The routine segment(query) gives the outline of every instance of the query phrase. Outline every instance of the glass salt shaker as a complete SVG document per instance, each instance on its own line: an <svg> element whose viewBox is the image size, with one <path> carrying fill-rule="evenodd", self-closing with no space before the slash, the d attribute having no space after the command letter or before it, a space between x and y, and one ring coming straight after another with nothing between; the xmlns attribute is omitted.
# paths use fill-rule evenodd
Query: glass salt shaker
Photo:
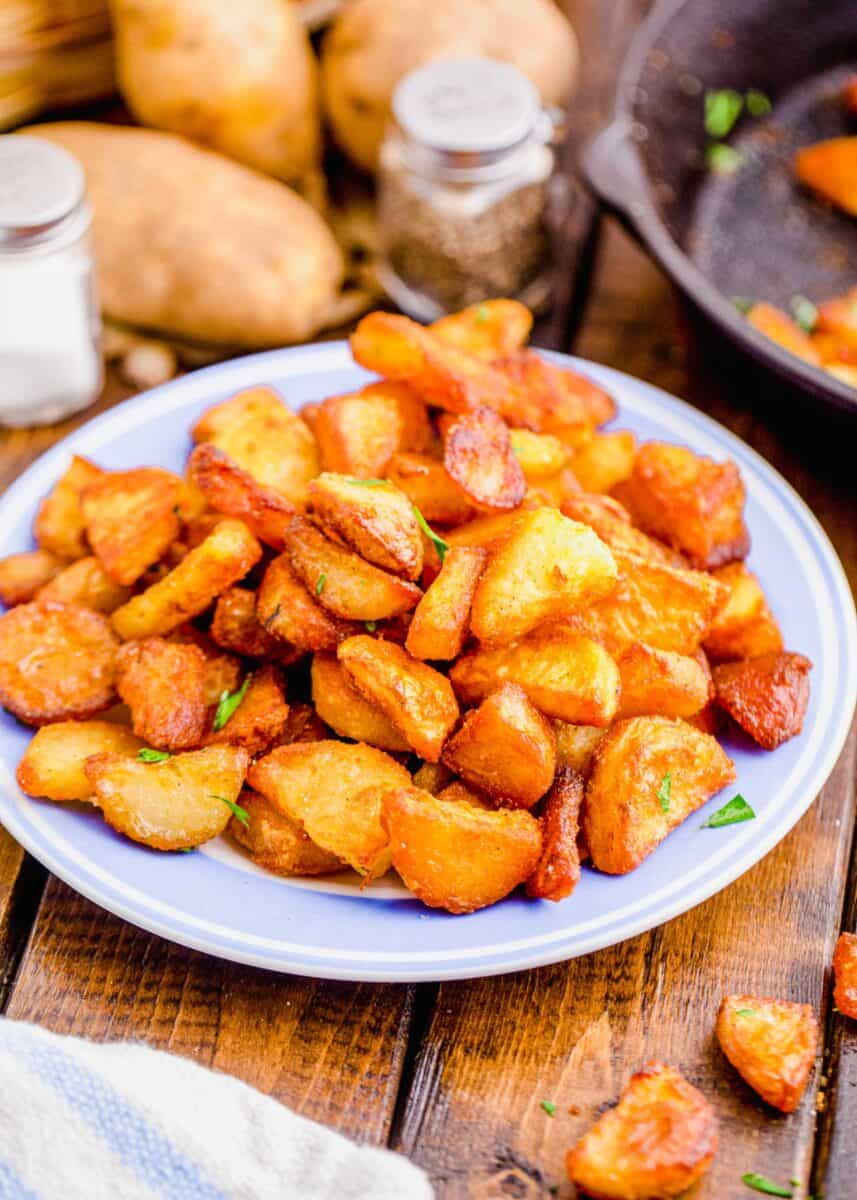
<svg viewBox="0 0 857 1200"><path fill-rule="evenodd" d="M76 159L65 150L39 137L8 135L0 137L0 425L19 427L50 424L81 410L94 401L101 387L100 325L88 241L91 212L86 201L84 173Z"/></svg>
<svg viewBox="0 0 857 1200"><path fill-rule="evenodd" d="M550 248L545 219L550 180L555 166L556 117L542 107L537 90L521 72L506 64L483 58L456 58L436 61L409 74L397 87L393 100L394 119L381 149L378 204L381 251L380 281L397 307L425 322L490 297L515 297L536 311L546 308L551 294Z"/></svg>

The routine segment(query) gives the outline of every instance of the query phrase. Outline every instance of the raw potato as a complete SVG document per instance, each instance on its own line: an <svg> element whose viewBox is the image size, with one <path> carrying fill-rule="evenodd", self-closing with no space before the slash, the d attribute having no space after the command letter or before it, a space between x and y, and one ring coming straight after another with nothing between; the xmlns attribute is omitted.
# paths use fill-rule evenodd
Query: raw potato
<svg viewBox="0 0 857 1200"><path fill-rule="evenodd" d="M717 1038L725 1055L744 1079L767 1103L784 1112L792 1112L798 1107L814 1065L818 1035L818 1026L812 1006L750 995L727 995L721 1002L716 1025Z"/></svg>
<svg viewBox="0 0 857 1200"><path fill-rule="evenodd" d="M471 306L433 322L430 328L433 334L444 342L485 361L490 362L497 358L516 353L526 344L533 322L532 314L523 304L511 299L492 299Z"/></svg>
<svg viewBox="0 0 857 1200"><path fill-rule="evenodd" d="M34 599L43 588L64 569L65 563L54 555L44 550L34 550L8 556L0 561L0 602L8 608Z"/></svg>
<svg viewBox="0 0 857 1200"><path fill-rule="evenodd" d="M64 559L73 560L86 555L89 551L85 533L85 523L80 503L84 489L104 474L101 469L83 457L75 455L70 465L49 494L41 502L34 524L34 536L40 548Z"/></svg>
<svg viewBox="0 0 857 1200"><path fill-rule="evenodd" d="M630 431L615 431L607 433L598 433L573 456L572 467L575 475L584 491L592 493L607 493L630 476L633 470L636 452L636 439Z"/></svg>
<svg viewBox="0 0 857 1200"><path fill-rule="evenodd" d="M393 455L401 451L421 453L432 447L433 435L425 404L408 385L382 381L367 386L356 393L327 398L318 407L312 426L320 452L322 469L360 478L382 477ZM306 405L301 414L306 420L308 410Z"/></svg>
<svg viewBox="0 0 857 1200"><path fill-rule="evenodd" d="M526 494L526 478L512 447L509 431L503 419L491 408L480 408L461 416L450 425L445 435L444 466L448 474L461 488L478 509L493 511L507 511L518 507Z"/></svg>
<svg viewBox="0 0 857 1200"><path fill-rule="evenodd" d="M675 827L735 778L734 765L716 739L682 721L659 717L639 717L617 722L597 747L588 784L582 826L594 867L609 874L624 874L638 866Z"/></svg>
<svg viewBox="0 0 857 1200"><path fill-rule="evenodd" d="M584 796L584 779L579 773L567 767L561 767L542 806L540 822L542 831L542 852L536 868L527 881L526 888L529 896L558 902L572 893L580 878L580 854L578 842L580 811Z"/></svg>
<svg viewBox="0 0 857 1200"><path fill-rule="evenodd" d="M306 33L294 7L279 0L243 0L238 6L225 0L110 0L116 51L118 87L138 123L180 134L289 183L299 183L306 174L319 169L320 135L315 62Z"/></svg>
<svg viewBox="0 0 857 1200"><path fill-rule="evenodd" d="M202 742L207 716L205 689L205 655L196 645L167 642L160 638L150 638L143 641L127 643L120 648L117 658L117 689L120 697L130 710L134 734L155 748L175 751L194 748Z"/></svg>
<svg viewBox="0 0 857 1200"><path fill-rule="evenodd" d="M637 642L616 658L621 678L621 696L619 712L620 717L655 715L687 718L696 714L708 703L711 693L710 676L695 658L653 648Z"/></svg>
<svg viewBox="0 0 857 1200"><path fill-rule="evenodd" d="M206 500L216 512L242 520L261 541L281 551L285 545L285 529L296 507L279 492L261 485L249 472L238 465L226 452L210 442L204 442L193 450L188 463L191 478L201 491Z"/></svg>
<svg viewBox="0 0 857 1200"><path fill-rule="evenodd" d="M285 876L311 876L341 871L345 865L339 858L315 845L299 824L258 793L245 788L239 798L239 804L246 812L248 819L247 825L234 816L229 823L229 831L237 842L250 852L253 862L263 869Z"/></svg>
<svg viewBox="0 0 857 1200"><path fill-rule="evenodd" d="M78 121L29 126L24 132L56 142L78 158L86 173L88 194L94 210L93 233L99 297L106 316L116 321L206 344L251 349L307 341L335 317L344 271L343 255L320 215L286 186L173 135L150 130Z"/></svg>
<svg viewBox="0 0 857 1200"><path fill-rule="evenodd" d="M368 744L387 751L407 752L410 744L379 708L365 699L351 683L346 671L333 654L315 654L311 670L312 700L319 717L340 736Z"/></svg>
<svg viewBox="0 0 857 1200"><path fill-rule="evenodd" d="M487 553L482 548L456 545L449 548L445 555L441 570L424 594L414 612L405 643L406 650L416 658L426 660L452 660L461 653L468 631L473 597L487 560Z"/></svg>
<svg viewBox="0 0 857 1200"><path fill-rule="evenodd" d="M388 480L404 493L428 523L457 524L468 519L474 514L474 506L462 489L452 480L440 462L428 456L413 453L401 452L394 455L388 465L386 472Z"/></svg>
<svg viewBox="0 0 857 1200"><path fill-rule="evenodd" d="M248 657L272 659L288 666L300 657L300 652L269 633L256 617L256 593L246 588L233 586L218 597L210 631L211 636L215 643L224 649Z"/></svg>
<svg viewBox="0 0 857 1200"><path fill-rule="evenodd" d="M271 664L265 664L252 673L246 693L236 709L220 730L211 730L205 740L206 745L225 743L244 747L253 756L263 753L279 740L287 726L289 706L285 698L284 682L279 668Z"/></svg>
<svg viewBox="0 0 857 1200"><path fill-rule="evenodd" d="M377 480L362 481L326 471L311 482L309 488L309 508L326 534L342 541L368 562L412 581L420 578L423 565L423 545L421 532L410 501L397 487Z"/></svg>
<svg viewBox="0 0 857 1200"><path fill-rule="evenodd" d="M471 912L499 901L530 876L540 859L541 837L539 824L528 812L502 810L488 811L462 800L444 799L412 787L404 786L388 791L382 798L382 822L390 837L393 865L407 886L424 904L458 914Z"/></svg>
<svg viewBox="0 0 857 1200"><path fill-rule="evenodd" d="M743 562L730 564L713 572L714 578L729 588L728 598L715 617L705 638L704 645L707 653L713 660L722 661L749 658L784 650L782 635L758 580Z"/></svg>
<svg viewBox="0 0 857 1200"><path fill-rule="evenodd" d="M801 732L809 698L810 688L808 674L812 667L810 660L801 654L783 652L716 666L713 675L717 703L763 748L770 751Z"/></svg>
<svg viewBox="0 0 857 1200"><path fill-rule="evenodd" d="M857 1019L857 934L843 932L838 938L833 960L834 982L833 1002L842 1014L851 1018Z"/></svg>
<svg viewBox="0 0 857 1200"><path fill-rule="evenodd" d="M72 604L107 614L111 613L130 598L131 592L130 588L116 583L107 573L99 560L94 555L88 555L68 565L40 589L37 596L38 600L49 600Z"/></svg>
<svg viewBox="0 0 857 1200"><path fill-rule="evenodd" d="M381 140L389 119L392 95L400 79L414 69L433 60L450 56L477 56L508 62L528 75L547 105L565 105L576 77L578 56L576 39L570 25L550 0L529 0L525 9L515 0L486 0L476 5L467 0L434 0L428 7L417 0L352 0L340 13L323 44L322 87L326 112L338 142L358 165L369 172L376 168Z"/></svg>
<svg viewBox="0 0 857 1200"><path fill-rule="evenodd" d="M267 568L258 592L256 605L257 617L266 633L303 653L335 649L338 642L354 633L357 626L341 620L326 611L310 593L295 573L288 556L284 554L273 560Z"/></svg>
<svg viewBox="0 0 857 1200"><path fill-rule="evenodd" d="M144 743L126 728L107 720L57 722L38 729L28 745L17 767L16 776L18 784L25 793L55 801L84 801L92 799L93 788L84 771L84 765L88 757L96 754L109 753L135 758Z"/></svg>
<svg viewBox="0 0 857 1200"><path fill-rule="evenodd" d="M200 845L224 831L231 816L230 804L238 801L250 758L245 750L230 746L214 746L174 756L161 763L148 764L113 753L95 755L87 760L84 770L94 789L96 803L101 807L109 825L132 839L158 850L182 850Z"/></svg>
<svg viewBox="0 0 857 1200"><path fill-rule="evenodd" d="M389 838L381 823L381 798L389 788L409 786L410 778L406 770L386 754L370 746L329 741L282 745L250 767L249 784L301 826L314 843L345 861L368 880L383 875L389 868L391 861Z"/></svg>
<svg viewBox="0 0 857 1200"><path fill-rule="evenodd" d="M184 491L183 479L161 468L143 467L127 471L106 473L85 488L80 499L89 544L110 578L120 585L129 586L135 583L152 564L157 562L177 538L179 531L178 505Z"/></svg>

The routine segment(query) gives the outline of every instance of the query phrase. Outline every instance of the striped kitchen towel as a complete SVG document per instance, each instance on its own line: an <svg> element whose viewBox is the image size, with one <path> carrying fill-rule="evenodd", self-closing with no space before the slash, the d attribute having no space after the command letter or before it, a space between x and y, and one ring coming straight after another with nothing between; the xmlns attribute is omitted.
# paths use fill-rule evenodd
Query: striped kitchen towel
<svg viewBox="0 0 857 1200"><path fill-rule="evenodd" d="M0 1200L268 1200L431 1200L432 1190L423 1172L390 1151L358 1146L224 1074L213 1072L181 1058L131 1043L98 1045L76 1038L59 1036L25 1023L0 1019Z"/></svg>

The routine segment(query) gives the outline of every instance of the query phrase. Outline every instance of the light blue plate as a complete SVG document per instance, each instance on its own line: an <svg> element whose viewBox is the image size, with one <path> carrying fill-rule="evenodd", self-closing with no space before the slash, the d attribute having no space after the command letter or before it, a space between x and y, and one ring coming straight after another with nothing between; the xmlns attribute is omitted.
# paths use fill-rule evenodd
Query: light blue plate
<svg viewBox="0 0 857 1200"><path fill-rule="evenodd" d="M572 958L613 944L659 925L720 891L770 851L808 808L831 771L845 739L857 696L857 628L854 605L842 568L822 528L792 489L752 450L698 411L652 387L606 367L560 359L578 366L613 393L620 406L619 425L632 428L639 438L682 442L715 459L730 456L739 463L748 491L747 517L753 540L751 559L784 631L786 644L813 659L812 695L803 734L769 755L736 739L726 746L737 763L737 782L681 827L631 875L609 878L586 868L574 896L557 905L516 896L465 918L427 910L390 877L361 893L349 879L286 880L259 871L224 837L189 855L151 852L113 833L96 814L26 798L15 785L14 770L31 733L4 713L0 719L0 822L51 871L96 903L135 924L189 947L275 970L328 978L392 981L435 980L496 974ZM32 466L0 501L0 556L27 548L35 506L78 452L111 469L152 463L181 471L190 447L188 427L204 408L251 384L273 384L293 406L356 388L369 377L352 365L346 344L331 343L263 354L207 368L128 401L71 435ZM699 828L708 815L739 791L759 814L757 820L713 831Z"/></svg>

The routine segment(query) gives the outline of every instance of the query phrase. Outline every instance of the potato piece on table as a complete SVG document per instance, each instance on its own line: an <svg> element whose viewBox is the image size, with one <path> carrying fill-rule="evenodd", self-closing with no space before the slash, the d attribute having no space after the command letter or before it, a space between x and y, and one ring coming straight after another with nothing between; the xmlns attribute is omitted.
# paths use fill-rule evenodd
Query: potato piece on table
<svg viewBox="0 0 857 1200"><path fill-rule="evenodd" d="M120 697L130 710L134 733L150 745L160 749L175 751L193 748L201 744L205 730L207 714L205 691L205 657L199 648L190 644L177 644L157 638L127 643L120 648L117 658L117 689Z"/></svg>
<svg viewBox="0 0 857 1200"><path fill-rule="evenodd" d="M850 215L857 216L857 136L843 136L823 140L801 148L795 156L795 171L799 181Z"/></svg>
<svg viewBox="0 0 857 1200"><path fill-rule="evenodd" d="M682 556L655 539L650 537L631 524L630 516L624 506L611 496L580 492L563 499L561 510L565 516L589 526L612 550L636 555L652 562L680 568L686 567L686 563Z"/></svg>
<svg viewBox="0 0 857 1200"><path fill-rule="evenodd" d="M238 803L247 815L247 824L233 816L229 824L229 831L238 843L250 852L252 860L263 869L285 876L311 876L341 871L345 865L342 860L315 844L298 823L284 813L259 793L246 788L240 794Z"/></svg>
<svg viewBox="0 0 857 1200"><path fill-rule="evenodd" d="M211 637L216 644L226 650L246 657L274 659L284 665L289 665L301 657L301 651L269 633L258 619L256 611L257 597L255 592L245 587L232 587L223 592L217 599L210 631Z"/></svg>
<svg viewBox="0 0 857 1200"><path fill-rule="evenodd" d="M61 720L83 719L108 708L115 701L116 657L119 644L106 618L101 614L71 605L39 600L14 607L0 618L0 703L26 724L38 726Z"/></svg>
<svg viewBox="0 0 857 1200"><path fill-rule="evenodd" d="M419 579L423 569L423 544L421 532L410 501L406 495L390 483L377 479L361 480L325 471L309 484L309 507L324 532L339 539L367 561L385 570L414 581Z"/></svg>
<svg viewBox="0 0 857 1200"><path fill-rule="evenodd" d="M496 644L520 637L548 619L563 617L600 599L614 588L617 576L617 568L611 552L589 528L570 520L554 509L542 508L523 515L501 547L496 551L480 579L472 604L471 629L482 642Z"/></svg>
<svg viewBox="0 0 857 1200"><path fill-rule="evenodd" d="M351 683L348 674L333 654L315 654L311 669L312 700L319 717L339 735L389 751L408 752L410 744L379 707L365 699Z"/></svg>
<svg viewBox="0 0 857 1200"><path fill-rule="evenodd" d="M844 931L838 938L833 960L834 983L833 1002L840 1012L846 1016L857 1019L857 935Z"/></svg>
<svg viewBox="0 0 857 1200"><path fill-rule="evenodd" d="M41 502L34 524L34 536L40 548L64 559L73 560L89 553L89 548L86 539L85 524L80 501L85 488L100 478L104 473L98 466L83 457L75 455L66 471L48 495Z"/></svg>
<svg viewBox="0 0 857 1200"><path fill-rule="evenodd" d="M718 1146L717 1118L704 1096L672 1068L659 1062L649 1062L629 1080L616 1106L604 1113L566 1156L567 1174L581 1192L604 1200L660 1200L682 1194L709 1170Z"/></svg>
<svg viewBox="0 0 857 1200"><path fill-rule="evenodd" d="M725 996L721 1002L716 1025L716 1035L724 1054L743 1078L767 1103L784 1112L792 1112L798 1107L814 1065L818 1036L817 1020L811 1005L741 994Z"/></svg>
<svg viewBox="0 0 857 1200"><path fill-rule="evenodd" d="M85 772L92 785L96 803L102 808L106 821L119 832L154 849L179 850L198 846L223 832L229 822L233 804L238 800L250 758L245 750L231 746L213 746L172 756L162 763L144 763L112 753L94 755L86 761Z"/></svg>
<svg viewBox="0 0 857 1200"><path fill-rule="evenodd" d="M130 598L131 588L116 583L109 575L98 558L93 555L88 555L68 565L38 591L38 599L72 604L107 614L111 613Z"/></svg>
<svg viewBox="0 0 857 1200"><path fill-rule="evenodd" d="M630 476L633 470L636 451L636 438L630 431L621 430L605 433L596 433L592 439L575 453L571 465L574 473L584 491L595 494L607 493Z"/></svg>
<svg viewBox="0 0 857 1200"><path fill-rule="evenodd" d="M391 856L389 836L381 824L381 797L391 788L409 786L410 777L404 767L380 750L366 745L329 741L282 745L252 765L248 778L249 784L298 824L316 844L347 863L367 879L381 876L390 868Z"/></svg>
<svg viewBox="0 0 857 1200"><path fill-rule="evenodd" d="M509 430L503 418L490 408L483 407L464 414L454 421L446 433L444 453L444 469L479 510L507 511L518 507L525 496L527 484L522 468L512 448Z"/></svg>
<svg viewBox="0 0 857 1200"><path fill-rule="evenodd" d="M179 476L156 467L143 467L125 471L104 473L84 489L80 501L89 543L108 575L118 584L128 586L136 582L148 567L159 560L178 536L180 525L177 509L184 485Z"/></svg>
<svg viewBox="0 0 857 1200"><path fill-rule="evenodd" d="M432 660L452 660L460 653L468 632L472 601L487 559L487 553L482 549L466 546L451 546L446 553L440 572L425 592L414 612L405 643L406 650L416 658Z"/></svg>
<svg viewBox="0 0 857 1200"><path fill-rule="evenodd" d="M230 716L219 706L215 715L214 726L205 739L205 745L230 744L244 747L253 756L260 754L278 741L286 727L289 712L281 670L272 664L264 664L247 676L238 694L246 687L246 691Z"/></svg>
<svg viewBox="0 0 857 1200"><path fill-rule="evenodd" d="M337 654L351 681L361 694L381 709L420 757L433 763L439 759L445 741L459 716L459 708L450 682L444 675L414 658L398 645L359 634L339 644Z"/></svg>
<svg viewBox="0 0 857 1200"><path fill-rule="evenodd" d="M369 385L355 393L327 398L319 406L313 422L313 430L319 448L322 470L363 478L383 476L393 455L400 451L422 453L429 449L434 438L425 403L408 385L383 381Z"/></svg>
<svg viewBox="0 0 857 1200"><path fill-rule="evenodd" d="M581 774L567 767L560 767L552 786L542 805L540 819L542 834L542 851L538 864L526 883L527 894L532 897L558 902L572 893L580 878L579 819L586 782Z"/></svg>
<svg viewBox="0 0 857 1200"><path fill-rule="evenodd" d="M207 442L197 446L191 454L188 464L191 476L213 509L222 514L242 520L261 541L281 551L285 545L285 529L295 510L294 504L278 491L260 484L250 473L239 466L227 453L211 443Z"/></svg>
<svg viewBox="0 0 857 1200"><path fill-rule="evenodd" d="M755 301L745 316L751 326L782 347L803 360L817 366L821 366L821 358L812 340L802 328L786 313L768 302Z"/></svg>
<svg viewBox="0 0 857 1200"><path fill-rule="evenodd" d="M533 315L526 306L512 299L494 299L475 304L433 322L429 327L431 333L445 343L489 363L496 358L516 352L526 344L533 322Z"/></svg>
<svg viewBox="0 0 857 1200"><path fill-rule="evenodd" d="M620 691L620 676L614 660L600 644L571 630L557 628L536 631L519 641L496 648L482 647L461 657L451 669L450 678L460 701L465 704L476 704L507 681L517 684L525 691L533 705L545 715L575 724L608 725L616 714Z"/></svg>
<svg viewBox="0 0 857 1200"><path fill-rule="evenodd" d="M499 901L530 876L538 863L542 842L539 824L527 811L487 810L461 800L444 799L412 787L405 786L388 790L382 797L382 822L390 838L393 865L407 887L426 905L458 914L471 912Z"/></svg>
<svg viewBox="0 0 857 1200"><path fill-rule="evenodd" d="M696 714L709 702L711 691L710 676L695 658L657 649L641 643L636 643L625 650L616 659L621 679L621 695L619 713L621 717L652 715L687 718Z"/></svg>
<svg viewBox="0 0 857 1200"><path fill-rule="evenodd" d="M550 434L539 434L526 429L511 429L510 434L511 446L527 482L536 482L554 476L566 466L570 457L570 453L566 445L558 438Z"/></svg>
<svg viewBox="0 0 857 1200"><path fill-rule="evenodd" d="M609 874L624 874L638 866L670 832L735 777L734 765L716 739L684 722L663 717L639 717L618 721L597 747L588 783L582 826L594 867Z"/></svg>
<svg viewBox="0 0 857 1200"><path fill-rule="evenodd" d="M764 749L772 750L801 732L810 694L808 673L813 668L810 660L801 654L785 652L768 654L737 662L722 664L714 668L713 675L717 703Z"/></svg>
<svg viewBox="0 0 857 1200"><path fill-rule="evenodd" d="M442 463L425 455L406 453L396 453L390 461L386 472L388 480L404 493L428 522L446 525L455 525L468 520L476 512L472 501L446 471Z"/></svg>
<svg viewBox="0 0 857 1200"><path fill-rule="evenodd" d="M608 731L602 727L574 724L559 720L552 721L557 751L557 762L560 767L568 767L586 777L588 776L595 750Z"/></svg>
<svg viewBox="0 0 857 1200"><path fill-rule="evenodd" d="M171 572L114 612L112 616L113 626L123 639L128 640L169 633L207 608L219 594L245 576L261 557L261 545L243 522L225 517L201 544L190 552Z"/></svg>
<svg viewBox="0 0 857 1200"><path fill-rule="evenodd" d="M108 721L93 720L89 721L63 721L40 727L30 741L17 767L16 778L21 789L29 795L56 801L83 801L92 799L93 788L83 769L86 759L95 754L111 753L134 758L145 744L128 729Z"/></svg>
<svg viewBox="0 0 857 1200"><path fill-rule="evenodd" d="M729 564L713 572L714 578L729 588L728 598L715 616L704 640L705 650L712 659L726 661L754 657L783 650L782 635L757 578L743 562Z"/></svg>
<svg viewBox="0 0 857 1200"><path fill-rule="evenodd" d="M258 620L268 634L305 653L334 649L337 643L355 632L356 626L352 623L343 621L326 611L310 593L294 570L288 555L283 554L271 562L265 572L257 596L256 604Z"/></svg>
<svg viewBox="0 0 857 1200"><path fill-rule="evenodd" d="M0 561L0 602L8 608L33 600L42 588L64 570L66 563L50 552L43 550L34 550L8 556Z"/></svg>
<svg viewBox="0 0 857 1200"><path fill-rule="evenodd" d="M549 722L531 703L523 689L507 682L486 698L477 708L466 713L461 727L446 743L442 759L456 774L509 807L531 808L547 791L553 781L556 765L556 748L554 734Z"/></svg>
<svg viewBox="0 0 857 1200"><path fill-rule="evenodd" d="M610 396L586 377L549 361L533 350L526 349L496 360L493 366L505 376L511 386L510 395L498 409L511 425L539 432L587 430L608 420L615 414L615 404Z"/></svg>

